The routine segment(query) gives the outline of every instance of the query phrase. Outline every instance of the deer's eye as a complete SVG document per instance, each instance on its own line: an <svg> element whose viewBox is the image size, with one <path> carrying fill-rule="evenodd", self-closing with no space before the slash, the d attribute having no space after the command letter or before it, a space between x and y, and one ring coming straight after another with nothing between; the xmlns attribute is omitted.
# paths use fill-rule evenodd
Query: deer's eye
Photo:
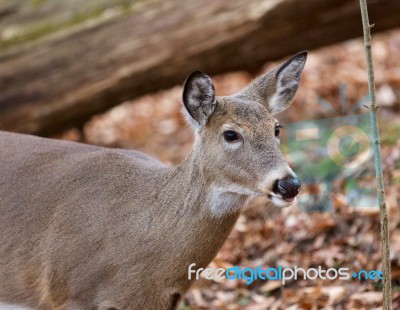
<svg viewBox="0 0 400 310"><path fill-rule="evenodd" d="M240 139L240 135L234 131L232 130L228 130L223 133L223 134L225 141L230 142L234 142L239 140Z"/></svg>
<svg viewBox="0 0 400 310"><path fill-rule="evenodd" d="M275 137L278 137L280 134L280 128L284 127L278 124L276 124L275 127Z"/></svg>

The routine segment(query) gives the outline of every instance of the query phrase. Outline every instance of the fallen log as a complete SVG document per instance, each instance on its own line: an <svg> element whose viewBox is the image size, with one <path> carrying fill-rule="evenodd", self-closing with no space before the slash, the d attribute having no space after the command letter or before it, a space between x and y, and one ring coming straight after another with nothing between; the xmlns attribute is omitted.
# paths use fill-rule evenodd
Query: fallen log
<svg viewBox="0 0 400 310"><path fill-rule="evenodd" d="M351 0L256 0L184 1L173 0L148 4L140 10L135 10L109 18L95 24L74 25L70 31L60 31L28 43L24 42L0 48L0 129L42 135L50 135L72 126L80 126L93 115L104 111L124 101L181 83L191 71L200 70L212 75L237 70L257 71L265 62L278 59L301 50L320 47L362 35L358 2ZM371 22L375 23L374 33L400 26L400 0L376 0L369 2Z"/></svg>

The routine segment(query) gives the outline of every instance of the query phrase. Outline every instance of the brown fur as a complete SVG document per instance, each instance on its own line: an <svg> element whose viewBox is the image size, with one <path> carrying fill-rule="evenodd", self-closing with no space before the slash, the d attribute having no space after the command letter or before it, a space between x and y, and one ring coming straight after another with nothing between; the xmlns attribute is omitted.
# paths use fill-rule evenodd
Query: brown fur
<svg viewBox="0 0 400 310"><path fill-rule="evenodd" d="M244 203L254 194L268 194L272 189L260 187L271 172L285 170L287 166L274 133L275 120L271 115L268 101L277 91L276 70L260 78L242 92L230 97L201 97L210 103L206 110L204 101L198 104L204 111L192 110L198 119L190 120L197 124L195 143L190 154L179 166L171 168L139 152L105 148L11 133L0 132L0 301L23 305L36 309L78 310L107 309L173 309L192 282L188 280L187 267L194 262L197 267L206 267L222 245L234 225ZM230 149L222 139L222 129L228 123L245 136L241 151ZM199 92L213 91L200 79ZM189 84L186 88L189 97L193 91ZM293 94L283 104L290 105ZM194 108L186 101L188 109ZM231 190L236 185L240 190ZM191 98L198 98L195 92Z"/></svg>

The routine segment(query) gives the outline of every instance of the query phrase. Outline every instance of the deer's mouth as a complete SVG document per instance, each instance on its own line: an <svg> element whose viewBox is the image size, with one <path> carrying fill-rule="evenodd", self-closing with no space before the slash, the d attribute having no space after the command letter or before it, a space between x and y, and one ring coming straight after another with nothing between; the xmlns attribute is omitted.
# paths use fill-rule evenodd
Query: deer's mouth
<svg viewBox="0 0 400 310"><path fill-rule="evenodd" d="M294 201L296 197L292 198L281 198L284 200L288 202L293 202Z"/></svg>
<svg viewBox="0 0 400 310"><path fill-rule="evenodd" d="M284 198L275 194L267 194L268 198L270 199L272 203L279 207L287 207L291 205L296 199L296 197L290 198Z"/></svg>

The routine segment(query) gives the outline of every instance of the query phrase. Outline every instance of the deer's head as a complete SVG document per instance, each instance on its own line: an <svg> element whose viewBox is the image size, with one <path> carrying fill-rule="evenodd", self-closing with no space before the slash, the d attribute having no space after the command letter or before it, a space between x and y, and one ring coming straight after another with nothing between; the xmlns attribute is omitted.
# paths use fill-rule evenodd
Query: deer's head
<svg viewBox="0 0 400 310"><path fill-rule="evenodd" d="M240 92L230 96L216 97L214 87L209 76L200 72L193 72L186 80L183 94L184 110L188 121L194 129L196 137L194 148L195 156L206 182L222 191L243 195L267 195L275 205L282 207L290 205L299 193L301 184L295 173L291 170L280 150L280 124L274 116L288 108L291 103L299 84L301 75L307 56L307 52L301 52L271 71L255 80L248 86Z"/></svg>

